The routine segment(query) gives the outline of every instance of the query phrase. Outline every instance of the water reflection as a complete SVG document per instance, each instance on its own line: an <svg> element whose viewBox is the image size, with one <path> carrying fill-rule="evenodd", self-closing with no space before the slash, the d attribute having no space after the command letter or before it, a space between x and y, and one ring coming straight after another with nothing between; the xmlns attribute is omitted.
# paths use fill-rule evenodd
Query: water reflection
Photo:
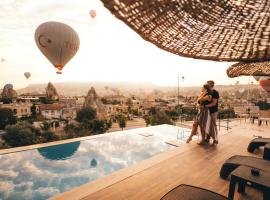
<svg viewBox="0 0 270 200"><path fill-rule="evenodd" d="M96 167L98 163L97 162L95 158L93 158L90 163L90 167Z"/></svg>
<svg viewBox="0 0 270 200"><path fill-rule="evenodd" d="M39 154L46 159L53 160L65 160L69 158L70 157L75 154L78 149L80 145L80 142L74 142L70 143L58 145L48 147L40 148L38 150Z"/></svg>
<svg viewBox="0 0 270 200"><path fill-rule="evenodd" d="M76 187L80 185L94 180L118 170L134 164L140 161L151 157L170 148L175 148L164 143L166 141L177 138L178 128L173 126L163 125L161 126L144 128L124 131L119 134L113 135L105 135L99 138L43 148L36 150L32 150L0 155L0 199L7 199L9 200L18 199L22 200L29 199L43 200ZM146 137L136 134L145 131L155 134L150 137Z"/></svg>

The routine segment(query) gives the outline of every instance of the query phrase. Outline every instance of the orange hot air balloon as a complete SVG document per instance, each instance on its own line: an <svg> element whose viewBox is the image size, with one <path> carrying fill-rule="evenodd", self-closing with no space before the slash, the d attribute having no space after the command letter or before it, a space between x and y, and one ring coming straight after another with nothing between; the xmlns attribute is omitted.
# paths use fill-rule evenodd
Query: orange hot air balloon
<svg viewBox="0 0 270 200"><path fill-rule="evenodd" d="M29 79L31 75L31 73L29 72L25 72L24 75L26 78L27 79Z"/></svg>
<svg viewBox="0 0 270 200"><path fill-rule="evenodd" d="M269 93L270 93L270 79L263 79L265 80L260 80L259 82L261 87L266 91Z"/></svg>
<svg viewBox="0 0 270 200"><path fill-rule="evenodd" d="M37 45L40 50L44 55L54 66L54 67L58 69L57 74L62 74L61 70L63 69L66 64L70 61L77 52L79 48L80 44L79 37L75 30L74 30L69 26L63 23L57 22L45 22L39 26L36 30L35 35L35 41Z"/></svg>
<svg viewBox="0 0 270 200"><path fill-rule="evenodd" d="M92 18L95 18L96 16L96 11L94 10L90 10L90 12L89 13Z"/></svg>

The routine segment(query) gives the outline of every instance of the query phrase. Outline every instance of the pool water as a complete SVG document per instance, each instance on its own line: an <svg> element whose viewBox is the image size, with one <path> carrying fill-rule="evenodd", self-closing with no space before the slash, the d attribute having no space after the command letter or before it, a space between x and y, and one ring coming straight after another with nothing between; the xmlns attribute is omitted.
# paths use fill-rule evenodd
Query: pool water
<svg viewBox="0 0 270 200"><path fill-rule="evenodd" d="M75 142L59 145L36 149L6 154L0 155L0 199L5 199L10 200L17 199L21 200L28 199L43 200L99 178L118 170L132 165L140 161L151 157L174 147L165 143L167 141L176 139L184 143L190 132L189 129L168 125L159 125L150 127L134 129L110 134L105 134L101 137ZM148 137L139 135L141 133L150 133L153 135Z"/></svg>

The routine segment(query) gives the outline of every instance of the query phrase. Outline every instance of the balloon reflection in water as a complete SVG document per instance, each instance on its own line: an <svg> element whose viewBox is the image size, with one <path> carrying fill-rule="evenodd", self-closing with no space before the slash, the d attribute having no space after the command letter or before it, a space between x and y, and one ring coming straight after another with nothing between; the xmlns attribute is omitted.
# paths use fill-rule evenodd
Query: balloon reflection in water
<svg viewBox="0 0 270 200"><path fill-rule="evenodd" d="M80 142L75 142L71 143L64 144L52 146L47 147L39 148L38 149L39 154L44 158L50 160L64 160L68 159L75 154L78 149L80 145Z"/></svg>
<svg viewBox="0 0 270 200"><path fill-rule="evenodd" d="M98 163L97 162L95 158L93 158L90 163L90 167L96 167Z"/></svg>

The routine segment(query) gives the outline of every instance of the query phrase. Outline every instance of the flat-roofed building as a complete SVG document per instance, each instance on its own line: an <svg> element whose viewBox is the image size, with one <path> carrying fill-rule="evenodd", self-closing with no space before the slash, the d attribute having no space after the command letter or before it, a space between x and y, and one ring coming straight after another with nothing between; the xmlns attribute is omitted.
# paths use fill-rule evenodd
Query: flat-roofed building
<svg viewBox="0 0 270 200"><path fill-rule="evenodd" d="M43 105L39 105L40 113L45 119L61 119L63 115L63 113L64 105L60 104L41 104Z"/></svg>
<svg viewBox="0 0 270 200"><path fill-rule="evenodd" d="M18 117L19 118L29 116L31 116L31 110L32 104L30 103L12 103L10 104L0 104L0 108L7 108L13 111L14 115Z"/></svg>

